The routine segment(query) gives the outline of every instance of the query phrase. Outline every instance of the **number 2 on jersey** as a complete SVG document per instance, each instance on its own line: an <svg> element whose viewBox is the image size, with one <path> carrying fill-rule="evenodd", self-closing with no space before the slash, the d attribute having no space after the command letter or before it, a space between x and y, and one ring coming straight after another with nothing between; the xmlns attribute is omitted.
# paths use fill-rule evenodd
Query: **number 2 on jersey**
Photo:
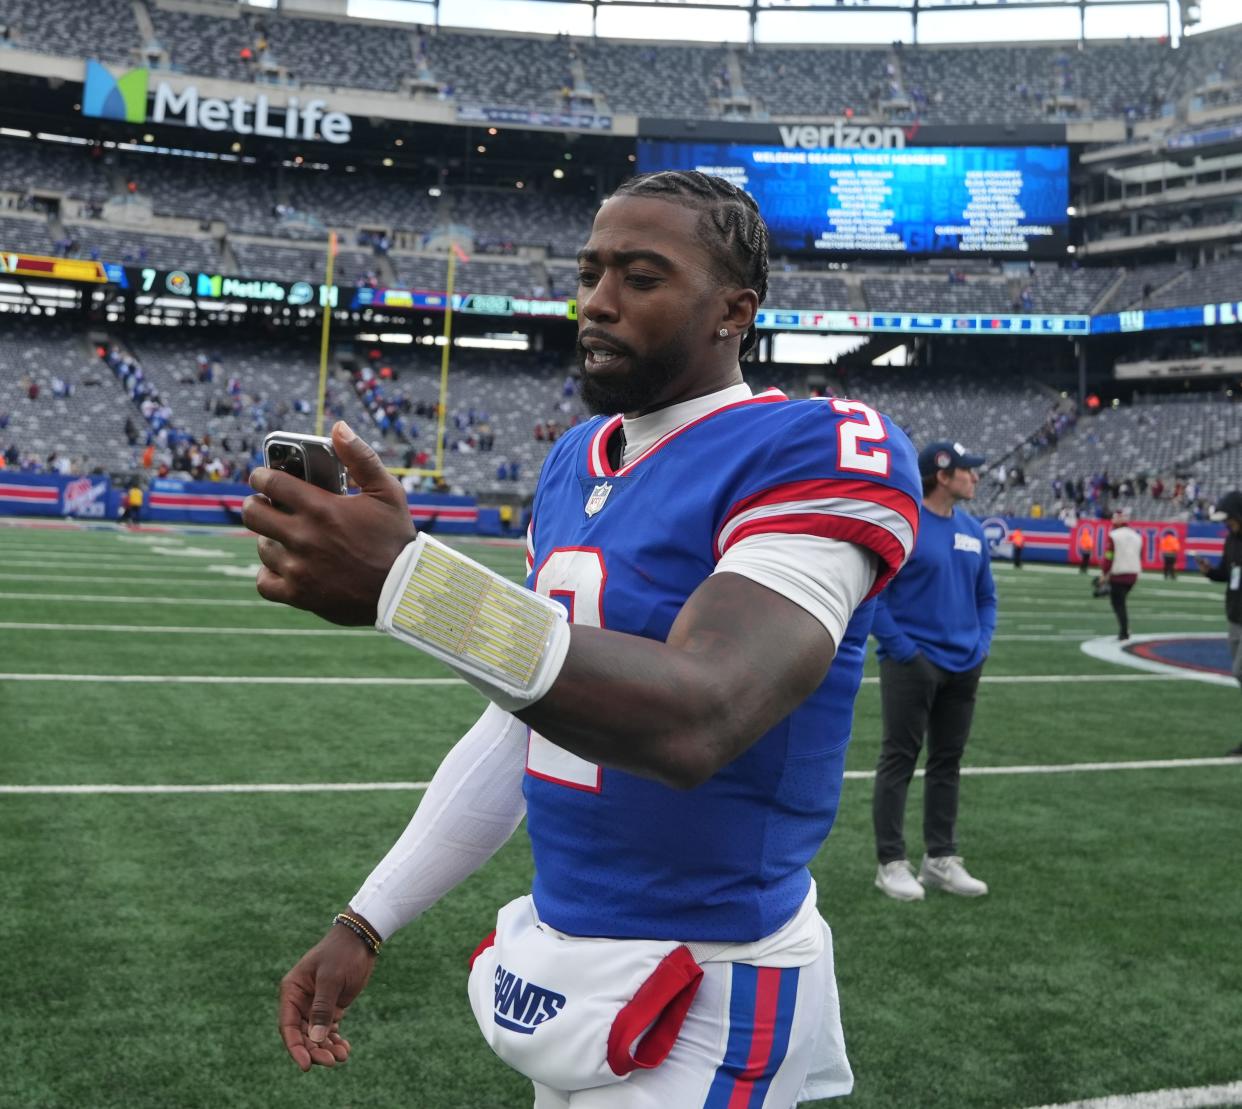
<svg viewBox="0 0 1242 1109"><path fill-rule="evenodd" d="M570 623L594 627L603 627L602 594L607 575L602 553L598 548L561 548L553 551L537 570L533 587L537 593L558 600L567 607ZM591 792L600 792L603 772L599 766L559 747L531 729L528 748L527 772L537 777L573 788Z"/></svg>
<svg viewBox="0 0 1242 1109"><path fill-rule="evenodd" d="M863 443L878 443L886 440L887 434L879 414L864 402L834 399L830 402L833 410L841 415L862 417L861 421L854 419L843 421L838 425L839 469L887 477L890 470L890 452L879 448L863 449L859 446Z"/></svg>

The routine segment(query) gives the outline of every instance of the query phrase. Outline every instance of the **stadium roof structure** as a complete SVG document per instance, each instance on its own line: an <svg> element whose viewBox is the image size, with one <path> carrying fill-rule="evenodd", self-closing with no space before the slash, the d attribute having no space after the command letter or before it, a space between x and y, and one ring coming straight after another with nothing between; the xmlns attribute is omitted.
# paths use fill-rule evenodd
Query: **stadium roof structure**
<svg viewBox="0 0 1242 1109"><path fill-rule="evenodd" d="M747 13L752 41L756 39L755 28L760 16L822 14L845 16L905 16L909 21L910 43L920 42L920 17L950 13L984 15L1044 11L1077 11L1080 38L1087 38L1088 13L1137 8L1158 9L1165 13L1163 32L1170 40L1199 22L1201 5L1195 0L513 0L514 9L539 5L556 6L564 10L590 8L591 35L598 34L599 13L623 9ZM435 11L435 24L454 25L456 21L443 12L443 0L409 0L410 8L430 7ZM1128 31L1114 37L1128 37ZM355 8L363 8L365 0Z"/></svg>

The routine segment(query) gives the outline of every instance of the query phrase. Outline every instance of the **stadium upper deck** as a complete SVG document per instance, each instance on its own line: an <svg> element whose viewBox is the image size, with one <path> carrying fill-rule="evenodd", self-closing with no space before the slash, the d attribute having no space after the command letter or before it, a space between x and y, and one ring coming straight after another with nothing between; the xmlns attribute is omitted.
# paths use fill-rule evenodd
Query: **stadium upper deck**
<svg viewBox="0 0 1242 1109"><path fill-rule="evenodd" d="M67 57L96 57L115 64L147 64L193 75L237 81L383 91L446 101L462 106L517 106L544 110L585 109L613 115L766 118L836 115L845 112L882 118L953 124L1140 118L1170 114L1188 97L1227 99L1235 86L1242 30L1230 29L1186 39L1178 51L1159 41L979 46L708 46L425 29L350 19L322 18L220 6L217 14L170 0L98 0L86 6L73 0L0 0L0 20L7 28L6 46Z"/></svg>

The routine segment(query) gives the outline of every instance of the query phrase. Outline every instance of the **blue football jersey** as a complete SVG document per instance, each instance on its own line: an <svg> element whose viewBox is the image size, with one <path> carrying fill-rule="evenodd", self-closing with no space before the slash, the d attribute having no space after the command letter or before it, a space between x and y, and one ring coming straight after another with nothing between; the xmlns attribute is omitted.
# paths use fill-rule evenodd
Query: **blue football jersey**
<svg viewBox="0 0 1242 1109"><path fill-rule="evenodd" d="M550 453L540 476L528 537L528 587L565 603L571 621L664 641L683 605L730 547L752 536L784 532L823 536L855 543L876 554L880 570L872 596L900 569L915 543L921 494L914 450L903 432L863 403L836 399L791 401L774 390L720 408L671 432L615 472L608 462L608 444L622 417L596 418L565 433ZM854 614L823 684L805 702L708 781L688 792L586 761L532 732L524 787L536 874L533 892L540 918L566 933L588 936L746 942L766 936L791 918L810 888L807 865L834 823L873 604L870 597Z"/></svg>

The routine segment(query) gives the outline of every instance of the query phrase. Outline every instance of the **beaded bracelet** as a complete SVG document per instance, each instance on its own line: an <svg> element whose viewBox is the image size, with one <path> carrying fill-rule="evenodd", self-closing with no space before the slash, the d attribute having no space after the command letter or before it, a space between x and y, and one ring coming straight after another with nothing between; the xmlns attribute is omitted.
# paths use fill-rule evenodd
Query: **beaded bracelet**
<svg viewBox="0 0 1242 1109"><path fill-rule="evenodd" d="M339 913L333 918L332 925L341 925L355 933L368 949L372 955L378 955L382 942L376 933L358 918L346 913Z"/></svg>

